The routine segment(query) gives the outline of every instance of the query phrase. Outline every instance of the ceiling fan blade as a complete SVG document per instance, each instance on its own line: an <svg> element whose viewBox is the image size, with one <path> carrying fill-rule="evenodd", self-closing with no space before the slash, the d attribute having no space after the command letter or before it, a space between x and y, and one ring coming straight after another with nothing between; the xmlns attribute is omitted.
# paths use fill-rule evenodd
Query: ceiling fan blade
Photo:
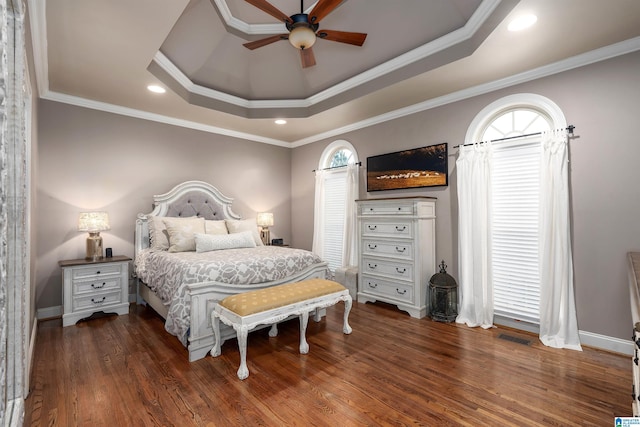
<svg viewBox="0 0 640 427"><path fill-rule="evenodd" d="M316 65L315 57L313 53L312 48L307 48L309 49L301 49L300 52L301 60L302 64L302 68L305 68L310 67Z"/></svg>
<svg viewBox="0 0 640 427"><path fill-rule="evenodd" d="M267 13L274 17L280 21L287 22L291 23L292 22L291 18L287 15L274 6L269 3L265 0L245 0L249 3Z"/></svg>
<svg viewBox="0 0 640 427"><path fill-rule="evenodd" d="M363 33L349 32L330 30L323 30L318 31L317 36L321 38L326 40L350 44L358 46L362 46L368 34Z"/></svg>
<svg viewBox="0 0 640 427"><path fill-rule="evenodd" d="M276 35L261 39L243 44L247 49L253 50L270 44L282 40L288 40L288 34L279 34L281 35Z"/></svg>
<svg viewBox="0 0 640 427"><path fill-rule="evenodd" d="M319 0L315 7L311 11L308 16L310 24L316 24L322 20L326 16L334 10L343 0Z"/></svg>

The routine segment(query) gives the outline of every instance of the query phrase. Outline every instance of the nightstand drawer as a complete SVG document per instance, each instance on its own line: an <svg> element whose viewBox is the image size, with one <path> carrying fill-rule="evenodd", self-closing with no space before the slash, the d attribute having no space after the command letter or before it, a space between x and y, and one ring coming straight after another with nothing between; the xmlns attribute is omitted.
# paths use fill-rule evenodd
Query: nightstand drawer
<svg viewBox="0 0 640 427"><path fill-rule="evenodd" d="M122 285L119 277L106 277L102 280L82 281L73 281L73 295L78 295L85 294L89 293L94 294L97 292L103 292L113 290L120 290Z"/></svg>
<svg viewBox="0 0 640 427"><path fill-rule="evenodd" d="M113 275L117 275L121 273L122 269L122 264L102 264L98 265L94 265L86 267L77 267L73 269L73 273L72 277L74 280L79 279L83 279L98 276Z"/></svg>
<svg viewBox="0 0 640 427"><path fill-rule="evenodd" d="M103 307L108 308L108 306L121 303L121 292L117 289L116 291L107 293L96 293L84 296L78 296L73 298L73 310L93 309L97 311L101 310Z"/></svg>

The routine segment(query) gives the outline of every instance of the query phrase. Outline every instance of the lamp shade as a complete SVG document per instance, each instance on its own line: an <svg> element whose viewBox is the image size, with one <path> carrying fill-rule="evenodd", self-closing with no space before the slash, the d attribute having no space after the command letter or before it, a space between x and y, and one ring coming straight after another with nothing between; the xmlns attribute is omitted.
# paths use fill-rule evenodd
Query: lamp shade
<svg viewBox="0 0 640 427"><path fill-rule="evenodd" d="M84 212L80 214L78 221L78 231L97 232L108 230L110 229L109 218L107 212Z"/></svg>
<svg viewBox="0 0 640 427"><path fill-rule="evenodd" d="M292 29L289 35L289 41L295 48L300 49L308 49L312 47L316 40L316 36L314 32L311 28L304 26L299 26Z"/></svg>
<svg viewBox="0 0 640 427"><path fill-rule="evenodd" d="M262 212L257 214L257 225L261 227L269 227L274 225L274 220L273 213L266 212Z"/></svg>

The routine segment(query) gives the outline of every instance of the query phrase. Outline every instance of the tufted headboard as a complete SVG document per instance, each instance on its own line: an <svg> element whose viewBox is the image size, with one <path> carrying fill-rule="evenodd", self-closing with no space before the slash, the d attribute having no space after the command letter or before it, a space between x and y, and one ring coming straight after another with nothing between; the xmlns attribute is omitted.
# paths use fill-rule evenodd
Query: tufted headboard
<svg viewBox="0 0 640 427"><path fill-rule="evenodd" d="M167 193L153 196L154 210L147 214L139 213L136 222L134 249L136 257L140 250L148 248L150 244L148 222L149 216L172 217L187 217L196 216L203 217L208 220L235 219L242 219L231 208L233 199L223 195L218 189L207 183L200 181L187 181L176 186Z"/></svg>

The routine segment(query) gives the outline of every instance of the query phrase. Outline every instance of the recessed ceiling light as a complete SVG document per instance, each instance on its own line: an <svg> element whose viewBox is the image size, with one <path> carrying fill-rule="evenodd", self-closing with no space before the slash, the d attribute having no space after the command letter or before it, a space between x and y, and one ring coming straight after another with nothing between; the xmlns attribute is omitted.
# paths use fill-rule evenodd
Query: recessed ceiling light
<svg viewBox="0 0 640 427"><path fill-rule="evenodd" d="M275 123L279 125L283 125L287 123L287 121L283 119L279 119L275 120Z"/></svg>
<svg viewBox="0 0 640 427"><path fill-rule="evenodd" d="M517 17L510 22L508 26L508 31L520 31L525 29L533 25L537 22L537 16L532 14L528 14L526 15L522 15Z"/></svg>
<svg viewBox="0 0 640 427"><path fill-rule="evenodd" d="M156 93L165 93L166 91L167 90L162 87L157 85L150 85L146 88L150 91Z"/></svg>

